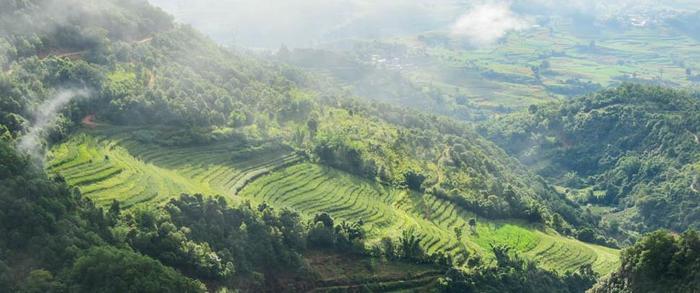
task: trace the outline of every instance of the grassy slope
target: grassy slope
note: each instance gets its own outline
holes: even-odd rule
[[[254,177],[269,171],[276,166],[290,163],[300,159],[289,150],[261,151],[248,159],[234,162],[228,159],[233,152],[246,148],[239,143],[230,143],[210,145],[203,147],[179,147],[167,148],[157,145],[140,143],[133,139],[127,139],[136,128],[122,127],[100,127],[94,130],[85,130],[52,149],[53,158],[49,165],[49,169],[62,175],[72,185],[79,187],[84,195],[88,196],[99,204],[106,205],[114,199],[121,200],[126,207],[143,202],[161,202],[182,193],[230,194],[241,188],[244,183]]]
[[[248,200],[254,203],[266,202],[279,208],[286,207],[295,209],[307,216],[326,211],[339,220],[355,221],[361,219],[366,222],[371,241],[376,241],[386,236],[397,237],[403,229],[414,227],[423,237],[422,243],[429,252],[443,251],[459,256],[465,244],[470,251],[482,253],[488,259],[489,243],[503,243],[514,247],[526,257],[540,262],[544,267],[561,271],[572,270],[585,263],[592,263],[598,272],[607,273],[617,266],[617,251],[561,237],[555,233],[515,221],[490,221],[478,218],[476,231],[471,232],[467,224],[468,219],[477,216],[444,201],[427,195],[421,195],[380,185],[331,168],[309,163],[293,164],[299,160],[291,151],[264,151],[240,161],[232,160],[230,154],[244,148],[240,143],[217,144],[198,147],[164,147],[140,142],[130,138],[135,130],[130,128],[101,126],[95,129],[87,129],[53,148],[49,169],[64,176],[69,183],[80,188],[83,193],[101,205],[107,205],[114,198],[129,206],[143,202],[158,203],[183,192],[232,195],[251,180],[235,197],[228,197],[233,202]],[[464,230],[461,241],[455,238],[454,227]]]

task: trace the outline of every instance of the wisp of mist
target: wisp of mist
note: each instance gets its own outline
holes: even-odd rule
[[[43,143],[49,129],[55,124],[60,110],[77,97],[89,97],[89,91],[86,89],[60,89],[52,97],[45,101],[31,112],[32,120],[30,125],[26,127],[26,133],[19,138],[17,145],[18,149],[31,157],[37,163],[43,164],[45,151],[45,147]]]

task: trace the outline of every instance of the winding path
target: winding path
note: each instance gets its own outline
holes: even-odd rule
[[[95,118],[95,114],[91,114],[86,116],[81,120],[81,122],[85,127],[94,128],[98,125],[94,122]]]
[[[49,57],[54,56],[60,58],[77,58],[89,52],[89,50],[80,50],[82,51],[64,52],[60,53],[56,51],[52,52],[51,51],[43,53],[38,54],[39,59],[45,59]],[[151,41],[155,37],[149,36],[142,39],[130,42],[130,44],[143,44]],[[6,75],[11,75],[14,69],[10,66],[2,71]]]
[[[54,56],[60,58],[64,58],[79,57],[89,52],[89,50],[82,50],[80,51],[68,52],[60,53],[54,52],[50,52],[43,54],[39,54],[39,58],[42,59],[49,58],[47,57]],[[151,41],[155,37],[151,36],[149,36],[142,39],[141,39],[134,41],[128,43],[132,44],[143,44]]]
[[[149,42],[153,39],[153,36],[148,36],[150,37],[147,37],[143,39],[132,42],[132,44],[141,44]]]

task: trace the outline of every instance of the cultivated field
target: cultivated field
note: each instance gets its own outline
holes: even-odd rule
[[[423,245],[429,253],[446,252],[460,259],[465,251],[484,254],[488,262],[490,243],[507,244],[527,258],[539,261],[545,267],[562,272],[575,269],[584,264],[591,263],[597,272],[608,273],[618,264],[618,251],[585,243],[557,235],[552,231],[517,221],[492,221],[478,218],[473,214],[435,197],[386,186],[365,180],[331,168],[304,161],[289,148],[268,143],[232,142],[211,144],[202,146],[165,146],[137,139],[132,128],[99,126],[94,129],[87,129],[53,148],[50,155],[49,170],[63,176],[67,182],[100,205],[105,206],[117,199],[125,208],[143,203],[154,204],[161,203],[182,193],[223,194],[232,203],[247,201],[257,204],[264,202],[279,208],[292,208],[308,218],[320,212],[328,212],[338,221],[364,221],[372,244],[384,237],[398,237],[404,229],[413,229],[421,235]],[[470,218],[476,218],[477,226],[473,229],[467,224]],[[461,239],[457,238],[455,229],[462,230]]]
[[[428,252],[447,252],[460,259],[464,248],[487,255],[491,243],[508,244],[525,257],[540,261],[545,267],[563,272],[575,269],[586,263],[591,263],[598,272],[608,272],[616,266],[618,254],[615,250],[585,243],[559,236],[550,231],[543,231],[529,225],[515,221],[493,221],[477,219],[477,227],[473,232],[467,223],[470,218],[477,218],[474,214],[459,208],[448,202],[431,196],[392,188],[363,180],[331,168],[309,163],[302,163],[275,172],[251,183],[241,192],[241,196],[256,202],[265,202],[281,208],[291,208],[309,216],[325,211],[338,220],[352,221],[363,220],[369,230],[370,237],[376,241],[386,236],[398,237],[402,230],[413,228],[423,237],[421,242]],[[455,228],[463,231],[461,239],[457,239]]]
[[[563,24],[555,29],[540,27],[510,34],[497,44],[474,48],[461,44],[458,39],[453,39],[449,45],[428,46],[412,36],[389,40],[385,42],[402,44],[418,53],[406,56],[404,62],[409,65],[402,72],[409,79],[424,86],[441,88],[446,93],[458,93],[467,97],[477,105],[487,108],[502,106],[520,110],[530,105],[567,97],[583,95],[591,91],[579,87],[588,83],[605,87],[617,85],[626,81],[689,88],[700,88],[697,74],[700,70],[698,41],[684,34],[665,27],[638,27],[621,30],[605,29],[595,33],[576,32],[576,26]]]
[[[62,175],[68,183],[79,188],[83,194],[89,197],[98,204],[105,205],[115,199],[120,201],[125,207],[144,202],[161,202],[184,193],[192,193],[233,195],[249,181],[278,167],[293,163],[300,159],[288,147],[272,148],[263,146],[247,145],[238,142],[224,143],[202,146],[178,147],[166,147],[151,143],[144,143],[132,138],[132,131],[137,129],[100,127],[74,136],[52,150],[52,159],[48,166],[50,170]],[[235,159],[236,153],[245,152],[247,158]]]

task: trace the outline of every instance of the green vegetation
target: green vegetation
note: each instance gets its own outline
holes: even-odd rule
[[[337,219],[349,221],[362,220],[365,224],[370,241],[379,244],[384,237],[398,239],[403,231],[413,228],[420,237],[421,246],[429,253],[448,253],[458,262],[465,262],[470,254],[476,253],[490,258],[490,244],[496,243],[510,246],[529,258],[536,259],[540,265],[563,272],[576,270],[582,264],[591,264],[601,273],[607,272],[616,265],[616,251],[563,238],[552,231],[539,231],[536,225],[515,224],[511,221],[493,221],[481,218],[473,229],[469,227],[468,220],[477,216],[432,195],[420,195],[410,191],[391,188],[358,179],[333,169],[310,164],[300,164],[273,173],[255,181],[242,191],[241,196],[259,202],[265,202],[274,206],[292,208],[304,214],[328,213]],[[454,229],[463,231],[464,236],[457,239]]]
[[[132,214],[127,212],[122,223],[116,229],[126,237],[125,241],[136,250],[141,252],[196,278],[216,282],[221,286],[232,286],[236,284],[236,276],[259,274],[261,278],[272,276],[273,272],[283,272],[294,273],[301,265],[301,253],[306,247],[306,228],[300,223],[298,215],[287,211],[278,212],[262,207],[256,209],[245,205],[231,209],[223,198],[211,199],[204,199],[202,195],[183,195],[178,199],[173,199],[160,210],[137,210]],[[262,278],[256,286],[264,287],[266,281]]]
[[[0,291],[36,292],[153,291],[193,292],[212,291],[360,291],[429,290],[495,292],[580,292],[619,266],[617,245],[629,245],[639,233],[665,226],[679,231],[697,226],[698,208],[693,200],[698,188],[698,104],[695,95],[653,87],[627,85],[569,102],[530,106],[528,111],[501,117],[477,127],[449,118],[356,99],[330,79],[308,75],[286,65],[272,63],[220,47],[206,37],[140,0],[55,1],[51,0],[0,1],[0,230]],[[440,57],[434,68],[413,68],[405,75],[383,75],[396,98],[420,88],[413,98],[441,98],[449,105],[436,110],[468,115],[510,111],[497,103],[513,102],[514,109],[535,102],[523,94],[527,90],[551,93],[557,97],[595,90],[623,69],[591,68],[586,51],[612,45],[602,41],[566,51],[577,61],[526,59],[528,64],[476,63],[488,59],[481,48],[469,56],[451,45],[418,45],[427,64]],[[622,271],[654,278],[644,256],[671,250],[684,256],[697,237],[687,233],[688,243],[656,235],[625,252]],[[514,85],[496,100],[474,100],[459,87],[472,88],[474,80],[462,84],[456,71]],[[555,82],[565,66],[586,66],[586,78]],[[670,274],[657,284],[670,284],[675,277],[693,279],[694,267],[689,275]],[[530,56],[528,49],[511,48],[503,56]],[[371,53],[382,42],[355,49]],[[489,108],[477,114],[470,112],[473,106]],[[396,42],[429,42],[425,37]],[[467,69],[454,65],[463,62],[473,65]],[[344,263],[329,264],[328,258]]]
[[[420,186],[414,182],[412,188],[427,191],[490,218],[523,218],[534,222],[549,223],[557,213],[570,225],[583,226],[588,222],[573,203],[564,199],[549,186],[542,183],[493,145],[480,137],[468,126],[444,119],[380,105],[368,105],[345,98],[338,93],[320,96],[314,89],[319,85],[308,77],[290,68],[266,63],[224,50],[189,28],[175,25],[154,33],[143,42],[129,42],[108,38],[104,44],[109,50],[101,50],[97,61],[86,58],[35,57],[14,59],[11,74],[3,76],[7,107],[0,116],[11,137],[20,137],[31,122],[33,113],[62,86],[81,84],[89,88],[91,99],[75,99],[60,113],[55,126],[47,130],[49,144],[67,137],[82,119],[91,115],[99,122],[152,128],[168,124],[179,131],[166,138],[154,137],[146,131],[134,131],[134,138],[167,146],[189,147],[228,143],[232,140],[271,141],[278,145],[291,145],[309,155],[315,161],[334,166],[369,179],[396,186],[404,185],[409,177],[425,178]],[[129,176],[150,169],[133,163],[135,170],[128,170],[120,161],[113,162],[78,152],[96,174],[65,174],[74,181],[73,175],[87,176],[75,184],[107,181],[105,186],[116,185]],[[180,178],[173,178],[176,184],[150,185],[123,184],[124,191],[139,192],[127,205],[156,197],[156,191],[178,192],[192,190],[192,186],[183,186]],[[259,175],[244,173],[246,177],[227,182],[236,185],[223,188],[213,186],[201,192],[226,194]],[[32,18],[33,6],[18,9]],[[165,164],[182,162],[175,157],[162,159]],[[243,158],[252,154],[243,152],[238,154]],[[157,169],[150,175],[155,176],[162,175]],[[104,24],[98,22],[88,24],[100,27]],[[101,203],[110,201],[108,194]],[[147,177],[137,179],[147,183]],[[54,166],[60,171],[64,166]]]
[[[266,203],[280,209],[290,207],[308,218],[320,213],[327,213],[336,219],[351,222],[362,220],[370,243],[379,243],[385,236],[396,241],[404,230],[414,228],[421,237],[421,245],[429,254],[446,253],[459,262],[465,262],[468,255],[476,253],[488,257],[490,244],[495,243],[511,246],[526,257],[538,260],[541,265],[562,272],[575,270],[583,264],[592,264],[597,271],[604,273],[615,268],[617,255],[614,250],[567,239],[540,225],[517,220],[499,221],[488,220],[437,196],[384,185],[331,168],[309,163],[287,165],[298,161],[299,157],[289,154],[285,148],[272,147],[262,148],[251,142],[242,142],[189,147],[166,147],[133,139],[134,129],[99,125],[96,129],[88,129],[53,148],[49,168],[63,176],[68,183],[78,187],[82,193],[106,208],[116,199],[125,207],[138,203],[151,204],[167,202],[168,198],[183,193],[227,194],[227,201],[237,203],[248,201],[257,204]],[[242,160],[234,155],[228,160],[222,158],[248,149],[259,150],[251,157]],[[236,180],[267,173],[251,182],[238,192]],[[152,190],[153,197],[144,199],[144,188],[160,187],[164,190]],[[462,230],[464,235],[457,239],[454,229]],[[474,218],[480,218],[473,227],[467,222]],[[108,171],[117,167],[121,172]]]
[[[401,262],[395,262],[353,255],[309,252],[305,257],[314,274],[318,275],[318,287],[312,291],[317,292],[332,292],[354,290],[370,290],[376,292],[386,292],[403,290],[408,291],[412,290],[429,291],[435,288],[438,278],[443,275],[442,271],[430,266]]]
[[[0,290],[12,292],[60,292],[68,290],[75,292],[88,292],[114,290],[114,292],[130,292],[158,288],[162,290],[199,292],[203,286],[200,282],[187,278],[156,261],[120,247],[110,228],[110,219],[90,201],[81,197],[79,192],[70,189],[61,178],[50,179],[27,159],[19,155],[4,139],[0,144],[0,198],[0,245]]]
[[[519,218],[538,223],[551,223],[556,216],[573,225],[584,227],[589,220],[580,211],[575,203],[564,198],[541,180],[529,173],[501,151],[475,133],[471,128],[453,121],[384,107],[380,105],[364,106],[359,103],[348,104],[342,110],[328,109],[320,114],[321,122],[314,136],[304,144],[312,160],[335,167],[371,180],[397,187],[408,187],[411,178],[420,178],[421,184],[413,183],[413,189],[432,194],[488,218]]]
[[[182,193],[235,194],[249,181],[256,177],[288,164],[297,162],[300,158],[285,147],[241,141],[188,147],[166,147],[144,141],[144,136],[158,132],[153,130],[147,130],[130,127],[99,127],[95,129],[85,129],[82,134],[73,135],[69,140],[53,149],[51,155],[54,159],[49,163],[48,168],[62,176],[73,186],[79,187],[82,193],[101,205],[105,206],[118,199],[124,208],[139,203],[163,203],[170,197]],[[169,134],[176,136],[177,132]]]
[[[504,113],[522,110],[533,104],[544,104],[591,93],[627,82],[652,85],[697,89],[700,52],[697,47],[697,14],[663,16],[664,20],[645,26],[614,24],[619,20],[610,20],[610,23],[582,24],[565,17],[550,15],[541,11],[533,11],[538,17],[537,26],[526,30],[509,33],[495,44],[482,46],[472,46],[469,42],[444,30],[438,30],[397,37],[388,37],[381,39],[343,41],[327,46],[323,49],[299,49],[277,55],[279,59],[337,81],[356,95],[379,101],[407,106],[430,113],[439,114],[470,121],[486,120]],[[650,15],[637,16],[633,10],[631,18],[646,18]]]
[[[520,259],[517,254],[513,255],[508,247],[498,246],[491,246],[497,261],[496,266],[483,266],[475,268],[470,271],[451,270],[446,273],[444,278],[440,280],[440,287],[445,292],[555,292],[582,292],[589,288],[595,283],[596,275],[589,266],[583,266],[578,272],[570,272],[561,278],[550,272],[540,269],[533,263]]]
[[[626,85],[615,89],[604,91],[592,96],[579,98],[569,102],[530,107],[529,111],[506,116],[485,125],[481,131],[509,152],[557,184],[565,186],[570,197],[582,203],[611,208],[591,208],[591,212],[604,216],[598,225],[621,239],[629,237],[624,231],[644,232],[662,228],[684,231],[689,228],[698,228],[697,179],[700,148],[696,135],[700,130],[700,105],[694,94],[660,88],[634,85]]]
[[[675,235],[665,231],[659,231],[646,235],[633,246],[625,250],[622,255],[622,263],[620,269],[607,278],[598,283],[591,291],[595,293],[604,292],[696,292],[700,282],[700,238],[697,232],[691,230],[679,235]]]
[[[96,247],[88,251],[76,260],[68,281],[69,290],[73,292],[146,292],[166,291],[181,292],[199,292],[203,290],[201,283],[183,277],[172,268],[165,267],[157,261],[129,251],[112,248]],[[30,274],[27,281],[27,286],[35,286],[32,282],[37,274]],[[60,289],[53,287],[44,287],[40,290],[50,291]]]
[[[323,265],[304,266],[302,255],[307,246],[348,252],[347,246],[363,239],[363,231],[337,224],[331,231],[334,241],[330,247],[310,236],[316,235],[314,225],[305,225],[297,214],[286,210],[278,212],[269,207],[260,206],[255,208],[245,204],[233,209],[222,197],[205,199],[200,195],[172,199],[162,207],[141,207],[123,211],[116,200],[105,211],[81,196],[77,189],[70,189],[60,176],[50,179],[27,159],[20,155],[5,141],[0,141],[0,182],[2,186],[0,190],[0,232],[8,237],[0,237],[0,290],[14,292],[141,292],[145,291],[200,292],[228,287],[254,290],[292,288],[287,284],[273,282],[278,275],[298,283],[300,290],[335,285],[356,286],[342,273],[336,275],[325,272],[325,280],[317,284],[316,273]],[[416,279],[415,286],[433,282],[441,272],[431,265],[415,265],[383,262],[377,269],[386,269],[386,279],[363,279],[380,287],[401,280]],[[417,276],[395,273],[405,268]],[[319,257],[330,254],[322,250],[313,254]]]

